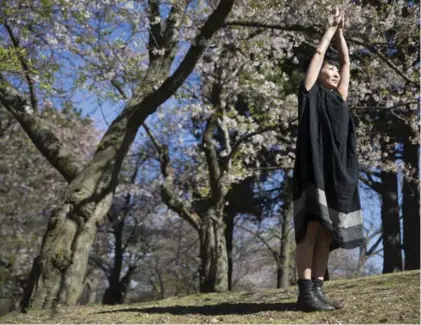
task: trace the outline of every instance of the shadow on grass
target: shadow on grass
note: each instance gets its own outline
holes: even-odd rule
[[[174,315],[201,314],[202,315],[217,315],[240,314],[251,314],[266,311],[298,311],[296,307],[296,303],[275,303],[271,304],[265,303],[260,304],[254,303],[241,303],[237,304],[223,303],[218,305],[198,306],[179,306],[161,307],[139,308],[130,308],[108,311],[97,312],[100,314],[115,313],[126,312],[149,313],[161,314],[168,313]]]

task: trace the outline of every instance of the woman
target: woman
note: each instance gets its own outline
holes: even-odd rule
[[[296,263],[298,275],[299,294],[297,303],[299,308],[304,311],[327,310],[342,308],[341,305],[325,297],[322,291],[324,275],[327,268],[329,252],[339,247],[349,249],[361,246],[363,236],[362,217],[358,189],[358,165],[356,151],[356,141],[355,126],[346,103],[350,76],[350,65],[347,46],[343,35],[344,12],[337,9],[329,16],[329,26],[317,47],[299,91],[299,124],[293,182],[294,220],[296,243]],[[340,69],[330,62],[323,61],[330,42],[335,35],[340,58]]]

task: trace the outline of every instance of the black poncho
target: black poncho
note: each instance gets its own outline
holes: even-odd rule
[[[295,237],[297,243],[302,241],[307,229],[308,221],[317,221],[332,231],[333,237],[330,251],[339,247],[349,249],[360,246],[363,238],[363,224],[358,188],[358,165],[356,149],[356,140],[355,125],[347,105],[336,90],[330,90],[317,83],[308,91],[304,88],[304,82],[302,82],[298,93],[299,105],[299,124],[293,180],[293,197]]]

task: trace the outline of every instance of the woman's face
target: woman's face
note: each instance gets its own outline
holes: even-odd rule
[[[337,67],[328,63],[324,63],[320,72],[319,76],[319,80],[323,86],[329,89],[333,89],[337,88],[340,78],[339,72]]]

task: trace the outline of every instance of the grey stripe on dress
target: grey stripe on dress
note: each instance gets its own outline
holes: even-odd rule
[[[324,191],[315,187],[313,184],[310,184],[302,193],[301,197],[293,202],[294,212],[294,219],[302,216],[306,212],[318,212],[321,218],[330,224],[335,228],[340,228],[345,229],[363,224],[362,210],[358,210],[348,213],[340,212],[327,206],[327,202],[326,195]]]

